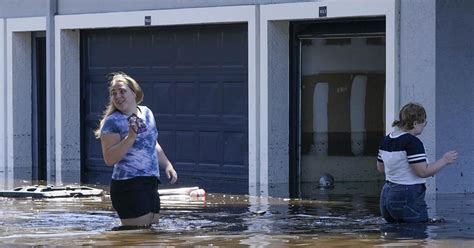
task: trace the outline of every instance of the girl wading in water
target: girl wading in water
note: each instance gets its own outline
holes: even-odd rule
[[[164,169],[171,183],[175,183],[177,179],[177,174],[157,140],[158,134],[153,113],[148,107],[139,105],[143,99],[143,93],[138,83],[132,78],[124,73],[120,72],[113,74],[109,83],[110,99],[95,135],[101,140],[103,157],[107,166],[114,166],[113,171],[110,192],[113,207],[117,211],[123,226],[148,226],[153,223],[157,223],[159,219],[160,199],[158,192],[159,176],[159,166]]]
[[[456,151],[450,151],[444,154],[442,158],[435,162],[428,164],[423,143],[417,138],[423,131],[427,123],[427,117],[425,109],[420,104],[414,103],[408,103],[400,110],[399,119],[393,122],[394,131],[387,135],[383,140],[379,149],[377,165],[378,171],[385,173],[386,181],[381,193],[380,200],[380,207],[383,218],[390,223],[408,223],[425,222],[429,221],[425,199],[425,186],[426,178],[434,175],[447,165],[456,161],[458,154]]]

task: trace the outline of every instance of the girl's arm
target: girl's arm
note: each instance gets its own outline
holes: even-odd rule
[[[116,133],[107,134],[101,135],[100,139],[102,147],[103,157],[107,166],[112,166],[116,163],[120,161],[126,154],[128,150],[133,144],[136,138],[136,133],[132,131],[122,140],[120,140],[120,135]]]
[[[434,175],[447,165],[453,163],[457,159],[458,153],[455,151],[450,151],[446,153],[445,153],[442,158],[435,162],[430,164],[423,162],[412,164],[411,166],[416,175],[422,178],[426,178]]]
[[[177,174],[173,166],[166,156],[164,151],[159,144],[157,140],[156,145],[156,149],[158,156],[159,160],[159,164],[162,169],[164,169],[168,179],[170,179],[170,183],[173,184],[177,181]]]

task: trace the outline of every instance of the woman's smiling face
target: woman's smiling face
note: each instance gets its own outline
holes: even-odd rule
[[[126,83],[122,81],[115,81],[110,88],[110,94],[111,100],[115,107],[122,112],[127,113],[133,111],[136,107],[135,93],[128,87],[127,83]]]

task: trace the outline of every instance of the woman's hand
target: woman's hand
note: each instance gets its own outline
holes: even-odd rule
[[[128,122],[129,131],[127,136],[130,138],[135,139],[137,135],[138,129],[136,122],[136,121],[133,120],[133,118],[130,118]]]
[[[166,167],[165,172],[167,176],[167,177],[170,181],[171,184],[174,184],[177,180],[177,174],[172,165],[170,163],[170,165]]]

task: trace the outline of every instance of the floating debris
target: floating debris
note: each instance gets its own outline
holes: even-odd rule
[[[38,185],[32,186],[26,186],[14,188],[13,190],[0,191],[0,197],[22,197],[45,198],[68,197],[80,197],[103,196],[103,190],[90,187],[86,186],[78,186],[74,185],[66,186],[54,186],[50,185],[46,186]]]

